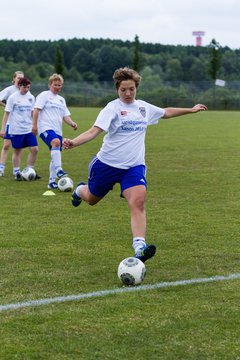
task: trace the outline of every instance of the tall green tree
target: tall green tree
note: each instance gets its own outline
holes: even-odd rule
[[[136,34],[134,41],[134,48],[133,65],[133,69],[138,72],[140,71],[140,45],[139,38]]]
[[[55,72],[59,74],[64,75],[64,63],[63,54],[59,45],[56,46],[55,61]]]
[[[221,66],[221,60],[222,56],[220,50],[220,44],[214,39],[213,38],[209,46],[210,52],[209,72],[210,75],[213,80],[216,80],[217,78],[217,74]]]

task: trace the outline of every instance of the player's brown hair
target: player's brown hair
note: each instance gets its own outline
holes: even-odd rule
[[[120,68],[114,71],[113,78],[116,89],[118,90],[122,81],[127,80],[132,80],[135,82],[136,88],[139,86],[141,80],[141,76],[134,70],[127,67],[123,67],[125,68]]]

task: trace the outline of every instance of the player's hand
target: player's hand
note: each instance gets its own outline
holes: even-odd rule
[[[39,134],[38,133],[37,127],[33,126],[32,129],[32,133],[35,135]]]
[[[77,130],[78,126],[77,123],[73,122],[72,125],[71,125],[74,130]]]
[[[4,138],[6,133],[5,131],[0,131],[0,137]]]
[[[202,104],[198,104],[196,105],[192,108],[193,112],[206,111],[209,109],[204,105]]]
[[[70,149],[74,147],[73,141],[70,139],[64,138],[63,141],[62,146],[63,144],[63,149]]]

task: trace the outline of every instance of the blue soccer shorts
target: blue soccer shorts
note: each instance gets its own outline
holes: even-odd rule
[[[119,169],[108,165],[103,163],[95,156],[89,164],[88,179],[88,185],[90,192],[94,195],[98,197],[103,197],[111,190],[112,190],[115,184],[118,183],[120,184],[121,192],[121,197],[124,190],[131,187],[139,185],[143,185],[147,188],[146,173],[146,165],[141,165],[135,166],[128,169]]]
[[[11,140],[11,137],[9,133],[9,125],[10,124],[6,125],[6,130],[4,138],[6,140]]]
[[[51,145],[51,141],[54,139],[58,138],[60,141],[60,150],[62,150],[62,136],[58,135],[55,131],[51,130],[47,130],[40,134],[40,137],[49,148],[51,151],[52,146]]]
[[[10,134],[10,138],[12,143],[12,147],[15,149],[20,149],[28,147],[33,147],[38,146],[37,137],[32,132],[27,134],[13,135]]]

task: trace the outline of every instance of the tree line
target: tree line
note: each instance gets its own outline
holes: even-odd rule
[[[230,82],[240,81],[240,49],[233,50],[228,47],[222,47],[213,39],[210,45],[203,47],[175,45],[166,45],[150,43],[141,43],[137,35],[133,41],[128,41],[105,39],[74,39],[53,41],[37,40],[33,41],[27,40],[0,40],[0,82],[10,83],[14,71],[23,70],[33,83],[46,83],[49,76],[55,71],[61,73],[66,81],[72,84],[81,82],[91,84],[96,88],[100,84],[106,83],[112,84],[112,75],[115,69],[124,66],[132,67],[139,71],[143,78],[143,89],[153,96],[159,89],[159,85],[169,84],[171,92],[178,89],[184,96],[188,97],[178,84],[211,82],[217,78]],[[73,103],[79,101],[72,99]]]
[[[210,64],[211,60],[210,45],[205,47],[186,46],[176,45],[178,46],[147,43],[140,43],[137,35],[132,42],[128,41],[105,39],[76,39],[54,41],[0,40],[0,75],[1,81],[9,81],[9,73],[13,69],[20,68],[26,70],[33,81],[40,81],[46,78],[56,66],[57,56],[61,58],[62,64],[62,71],[66,79],[73,81],[85,80],[88,81],[111,81],[112,75],[115,69],[119,67],[126,66],[137,68],[140,72],[147,68],[154,74],[159,76],[162,81],[206,81],[211,80],[211,71]],[[221,66],[219,67],[217,76],[226,80],[240,80],[240,49],[232,50],[227,47],[219,47],[218,51],[221,53]]]

